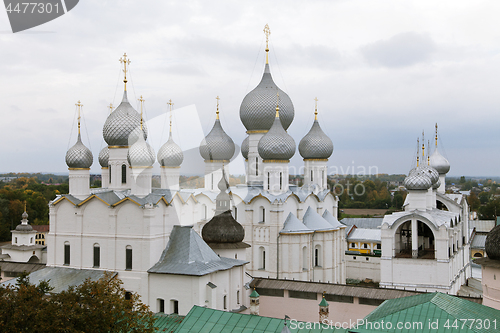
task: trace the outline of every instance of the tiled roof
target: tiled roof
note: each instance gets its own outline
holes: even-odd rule
[[[169,315],[158,313],[154,315],[155,321],[154,326],[157,330],[159,332],[166,332],[171,333],[175,332],[178,327],[181,323],[185,317],[184,316],[180,316],[177,314],[171,314]]]
[[[280,234],[285,234],[304,233],[313,233],[314,231],[304,225],[293,213],[289,213],[289,214],[284,223],[283,229],[280,232]]]
[[[303,218],[303,222],[305,226],[312,230],[318,231],[322,230],[322,231],[339,229],[334,227],[328,222],[311,207],[309,206],[305,213]]]

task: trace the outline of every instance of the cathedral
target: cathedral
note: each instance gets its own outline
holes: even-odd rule
[[[337,199],[327,188],[327,162],[333,152],[333,143],[320,127],[317,108],[310,131],[299,141],[298,150],[304,161],[304,186],[289,184],[289,162],[296,152],[296,142],[287,132],[295,113],[291,98],[274,83],[268,59],[269,48],[266,42],[266,61],[261,82],[244,97],[240,109],[240,117],[248,135],[241,145],[241,153],[246,162],[246,183],[230,187],[227,181],[228,165],[235,154],[235,144],[223,128],[219,118],[219,109],[212,129],[201,142],[199,150],[205,164],[204,187],[195,189],[179,189],[179,178],[183,160],[183,150],[173,141],[171,124],[169,137],[156,154],[148,142],[148,130],[142,117],[142,96],[140,112],[131,107],[127,95],[127,67],[131,63],[125,54],[120,60],[124,67],[124,89],[122,101],[109,115],[103,126],[103,137],[107,145],[99,154],[98,160],[102,168],[102,188],[90,188],[89,183],[93,154],[82,142],[79,129],[77,143],[67,151],[66,160],[69,172],[69,194],[59,196],[50,203],[50,232],[47,239],[47,268],[63,268],[80,271],[105,270],[116,272],[127,291],[139,293],[143,301],[154,310],[186,314],[194,304],[224,310],[239,310],[247,308],[250,276],[256,276],[344,283],[346,278],[344,264],[345,226],[337,221]],[[161,168],[161,188],[152,188],[152,167],[157,161]],[[271,33],[266,26],[266,38]]]

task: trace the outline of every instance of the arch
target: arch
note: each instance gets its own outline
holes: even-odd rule
[[[479,258],[483,257],[482,253],[478,252],[475,252],[473,256],[477,258]]]
[[[99,268],[100,266],[100,246],[98,243],[94,243],[93,248],[93,268]]]
[[[32,255],[28,261],[28,263],[38,263],[40,262],[39,258],[35,255]]]
[[[259,219],[258,217],[258,222],[261,223],[265,223],[266,219],[266,210],[264,206],[260,206],[258,209]]]
[[[444,201],[437,199],[436,200],[436,208],[442,210],[446,211],[450,211],[449,207],[448,206]]]
[[[260,247],[259,248],[259,269],[265,270],[266,268],[266,252],[264,247],[262,246]]]
[[[127,168],[125,164],[122,164],[121,169],[121,182],[122,184],[126,184],[127,182]]]
[[[393,237],[394,245],[394,256],[397,258],[413,258],[412,252],[415,247],[418,253],[416,258],[423,259],[435,259],[435,236],[433,230],[426,221],[422,221],[420,217],[415,216],[407,217],[403,222],[399,222]],[[412,220],[416,219],[417,230],[416,231],[418,235],[418,242],[417,246],[413,246],[412,241],[413,227]]]
[[[314,266],[317,267],[321,267],[322,265],[321,247],[320,245],[316,245],[314,249]]]

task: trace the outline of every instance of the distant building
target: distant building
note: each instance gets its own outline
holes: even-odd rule
[[[37,232],[35,236],[35,243],[41,245],[45,245],[45,240],[47,235],[49,231],[50,226],[48,225],[32,225],[33,229]]]

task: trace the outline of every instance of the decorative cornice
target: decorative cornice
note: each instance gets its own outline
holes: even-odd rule
[[[248,134],[264,134],[268,132],[268,130],[250,130],[245,132]]]
[[[322,161],[326,162],[329,160],[327,159],[321,159],[314,158],[310,159],[303,159],[303,161]]]
[[[109,149],[115,149],[124,148],[128,148],[131,146],[122,146],[117,145],[113,146],[108,146]]]
[[[270,160],[263,160],[263,163],[288,163],[291,161],[289,160],[278,160],[272,159]]]
[[[68,168],[68,170],[90,170],[90,168]]]

